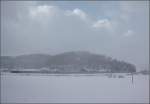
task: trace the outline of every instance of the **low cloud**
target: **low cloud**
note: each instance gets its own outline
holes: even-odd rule
[[[124,32],[124,36],[129,37],[134,35],[134,32],[132,30],[128,30],[125,34]]]
[[[66,11],[66,15],[70,16],[74,15],[72,16],[77,16],[84,20],[88,19],[87,18],[87,14],[85,12],[78,8],[77,8],[72,11],[68,10]]]
[[[103,20],[99,20],[93,24],[94,29],[95,28],[106,29],[111,29],[112,27],[111,22],[107,19],[101,19]]]
[[[54,8],[53,6],[49,6],[43,5],[45,6],[40,6],[32,7],[30,10],[30,15],[33,19],[34,18],[38,17],[42,15],[44,16],[49,15],[54,15],[53,7]]]

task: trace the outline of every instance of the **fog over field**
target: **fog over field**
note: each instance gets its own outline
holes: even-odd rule
[[[1,35],[0,78],[1,83],[0,90],[0,103],[149,103],[149,73],[150,75],[149,66],[149,1],[88,1],[80,1],[75,1],[1,1]]]

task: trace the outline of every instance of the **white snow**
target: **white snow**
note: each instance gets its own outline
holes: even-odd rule
[[[131,77],[130,75],[126,76],[124,73],[125,78],[117,78],[119,77],[111,78],[106,77],[108,76],[102,75],[93,75],[95,76],[89,75],[69,75],[65,76],[53,75],[44,75],[46,76],[40,75],[30,75],[8,74],[4,74],[6,75],[1,75],[1,99],[3,103],[56,103],[68,103],[66,102],[73,103],[105,103],[148,103],[149,101],[149,76],[147,75],[134,75],[134,83],[132,84]]]

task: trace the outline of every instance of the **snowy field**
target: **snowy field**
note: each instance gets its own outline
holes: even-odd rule
[[[149,103],[149,76],[147,75],[134,75],[134,79],[132,84],[131,75],[122,74],[123,78],[118,78],[119,73],[112,76],[114,77],[109,78],[109,77],[103,74],[89,75],[39,75],[31,75],[7,74],[3,74],[5,75],[1,75],[1,101],[4,103],[37,103],[35,102],[42,103],[76,103],[80,102],[81,103],[131,103]]]

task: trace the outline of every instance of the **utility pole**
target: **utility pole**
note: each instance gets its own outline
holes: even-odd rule
[[[132,85],[133,83],[133,72],[131,73],[132,79]]]

